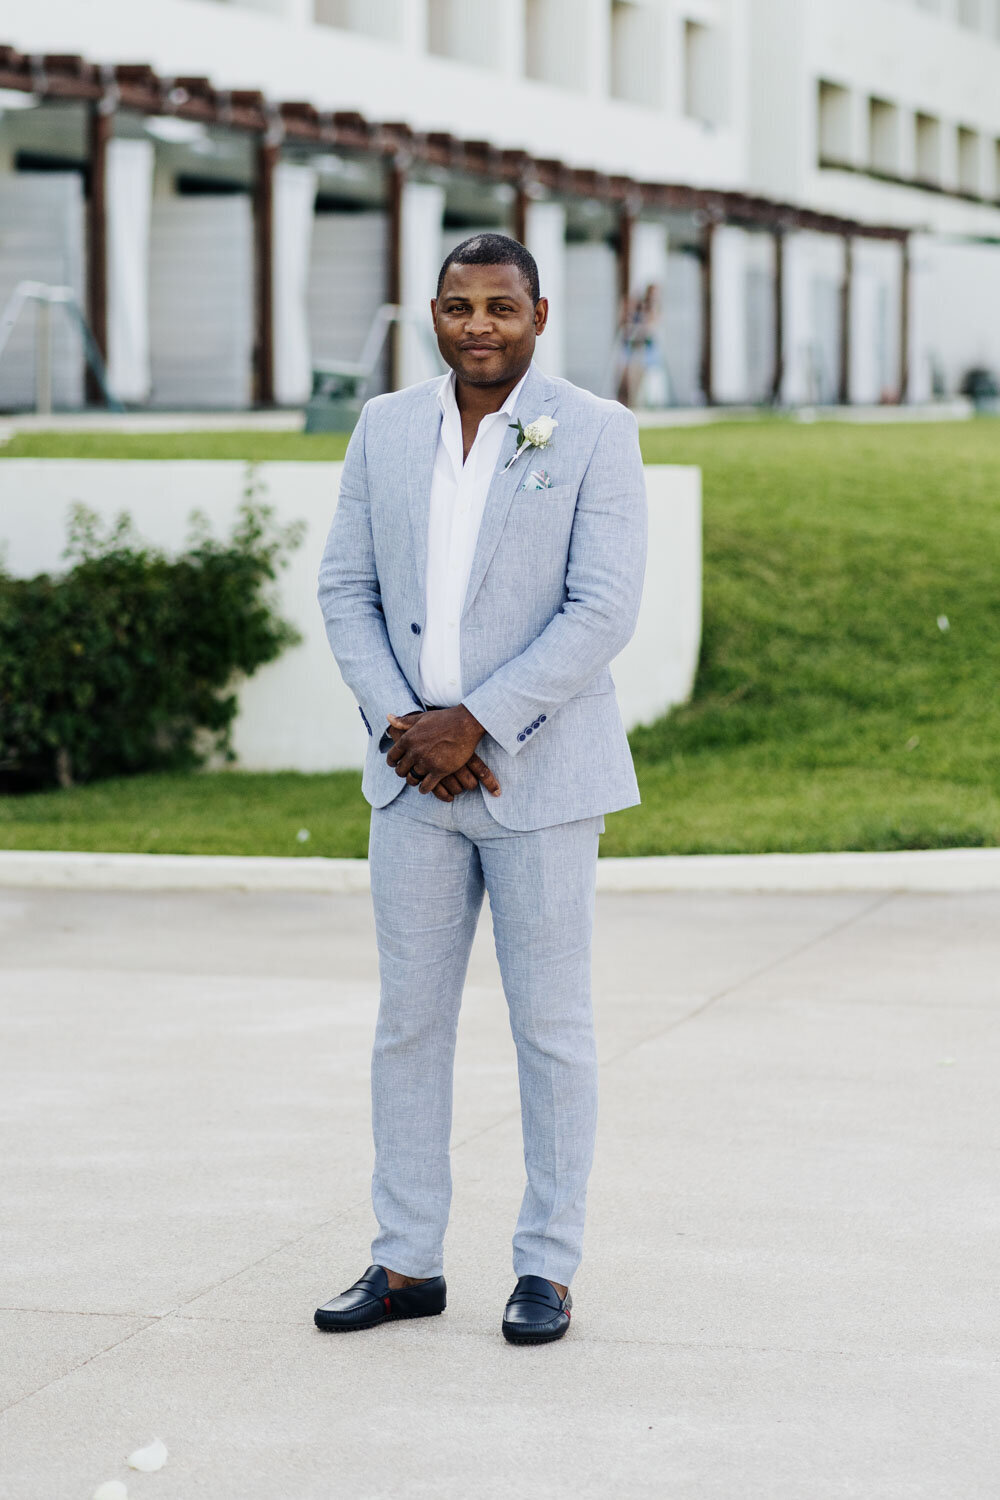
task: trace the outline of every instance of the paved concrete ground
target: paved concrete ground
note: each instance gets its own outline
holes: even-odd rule
[[[454,1141],[455,1202],[448,1244],[449,1307],[443,1317],[338,1337],[314,1329],[312,1310],[365,1268],[371,1234],[367,1063],[377,995],[367,896],[0,891],[3,1152],[1,1485],[4,1500],[84,1500],[103,1479],[120,1478],[142,1500],[458,1500],[647,1498],[670,1500],[976,1500],[999,1495],[1000,895],[602,895],[594,972],[601,1058],[601,1131],[572,1330],[554,1347],[511,1349],[498,1333],[522,1177],[514,1056],[484,918],[461,1022]],[[161,1473],[131,1474],[123,1456],[157,1436],[170,1451]]]

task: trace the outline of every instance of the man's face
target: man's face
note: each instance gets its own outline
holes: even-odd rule
[[[544,297],[535,305],[516,265],[464,265],[454,262],[447,270],[440,297],[431,301],[432,319],[441,355],[463,383],[475,386],[496,386],[515,383],[532,359],[536,336],[544,330],[549,305]]]

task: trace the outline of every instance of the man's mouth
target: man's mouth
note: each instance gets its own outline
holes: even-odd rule
[[[462,352],[477,354],[483,354],[493,352],[499,352],[501,346],[478,343],[467,343],[460,346]]]

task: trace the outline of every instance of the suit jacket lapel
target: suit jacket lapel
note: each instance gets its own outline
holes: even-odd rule
[[[531,450],[527,450],[505,473],[504,466],[516,449],[516,433],[511,432],[512,443],[503,442],[487,495],[463,606],[463,615],[468,611],[481,585],[500,539],[514,495],[524,479]],[[514,408],[513,420],[520,419],[525,425],[541,414],[550,414],[555,410],[557,389],[532,363]]]
[[[416,402],[410,416],[406,452],[406,479],[414,561],[420,600],[425,597],[429,514],[432,479],[442,415],[435,390],[432,386],[427,399]]]

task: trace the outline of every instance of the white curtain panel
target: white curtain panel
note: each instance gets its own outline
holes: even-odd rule
[[[0,311],[21,281],[40,281],[50,285],[70,285],[80,306],[84,299],[84,208],[82,180],[78,172],[0,174]],[[35,399],[37,303],[25,304],[0,357],[0,410],[33,409]],[[52,391],[55,408],[74,408],[82,405],[84,364],[80,336],[63,307],[55,306],[51,312]]]
[[[279,404],[292,405],[304,402],[310,393],[312,358],[308,312],[310,257],[317,178],[316,172],[310,166],[282,163],[275,170],[273,213],[274,256],[273,261],[274,370],[275,399]]]
[[[235,410],[251,404],[251,376],[253,345],[253,220],[249,193],[183,196],[153,195],[150,261],[151,404],[177,410],[218,409]]]
[[[149,323],[149,254],[151,203],[155,152],[151,141],[122,139],[109,142],[107,168],[108,338],[108,379],[113,393],[126,402],[146,402],[151,386]]]

